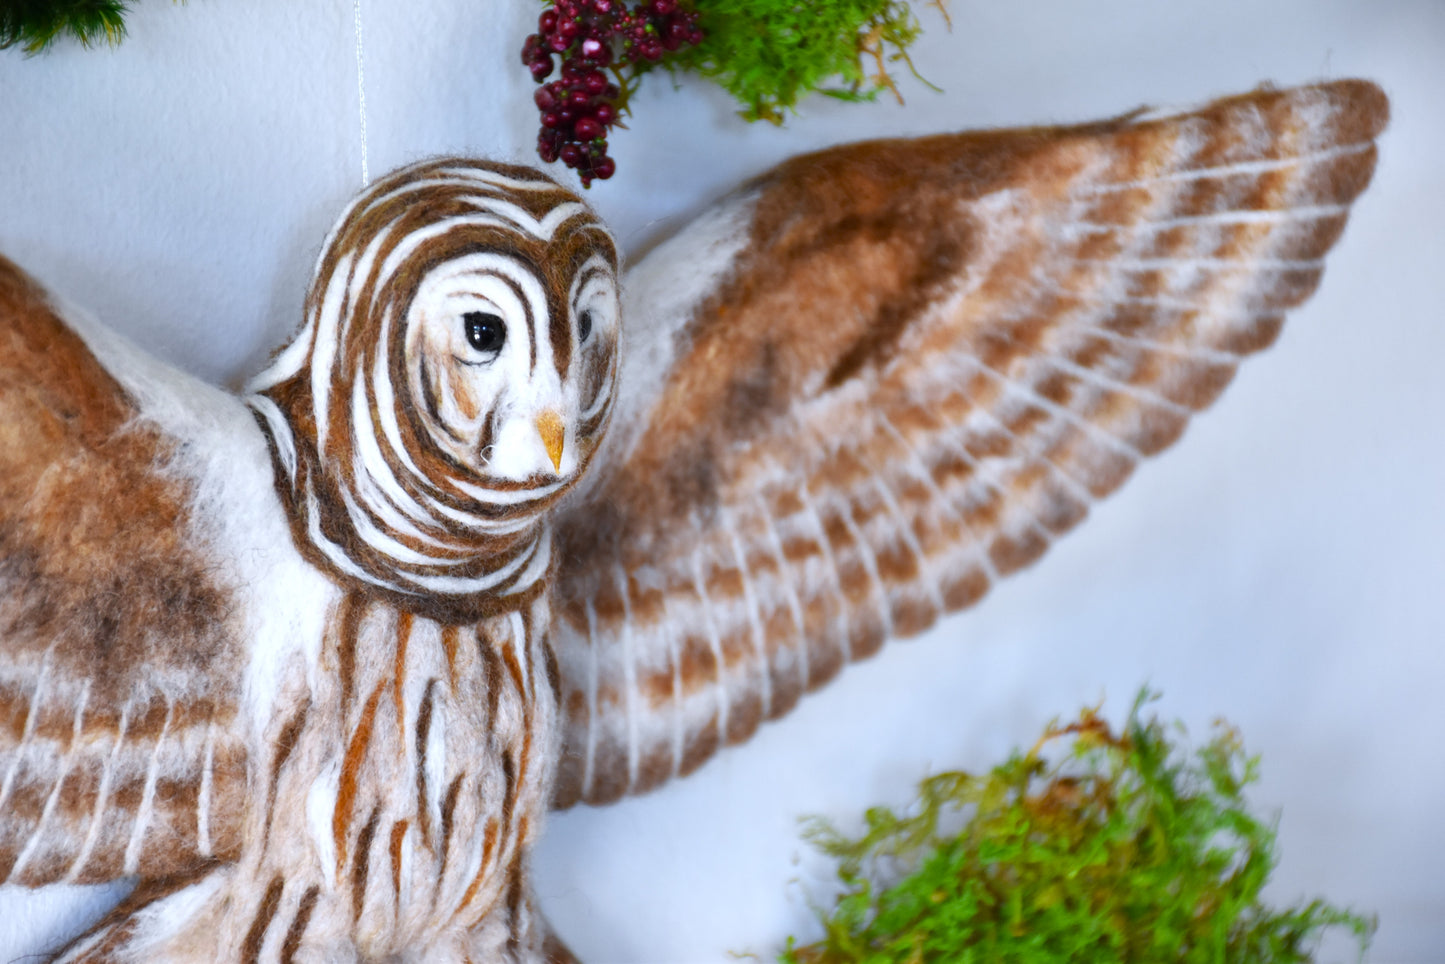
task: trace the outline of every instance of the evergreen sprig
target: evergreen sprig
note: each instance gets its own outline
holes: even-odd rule
[[[584,187],[612,176],[617,166],[609,154],[609,136],[631,110],[632,97],[644,76],[660,67],[671,72],[693,72],[717,82],[736,98],[746,121],[765,119],[779,125],[802,97],[815,91],[852,101],[869,100],[885,89],[899,95],[888,67],[900,59],[913,69],[905,50],[922,32],[910,6],[900,0],[813,0],[805,5],[794,0],[543,0],[537,31],[524,40],[520,59],[540,86],[533,94],[539,112],[538,155],[548,163],[560,160],[577,171]],[[930,0],[946,15],[943,0]]]
[[[870,100],[885,89],[898,94],[888,67],[901,60],[908,64],[906,49],[921,35],[921,27],[908,4],[897,0],[812,0],[806,4],[790,0],[694,0],[706,38],[697,48],[680,51],[665,63],[668,69],[694,72],[723,86],[741,105],[743,118],[781,123],[802,97],[816,91],[849,101]],[[933,0],[941,10],[943,0]]]
[[[788,947],[780,959],[787,964],[1000,964],[1180,962],[1191,964],[1279,964],[1309,961],[1323,933],[1336,927],[1354,933],[1362,956],[1376,922],[1318,900],[1280,911],[1264,906],[1259,895],[1275,863],[1275,827],[1249,812],[1241,792],[1257,776],[1258,758],[1246,757],[1236,731],[1221,726],[1209,743],[1190,757],[1171,744],[1162,723],[1141,716],[1150,694],[1140,693],[1122,733],[1117,735],[1093,708],[1065,727],[1052,723],[1035,746],[981,776],[949,771],[922,781],[915,816],[903,816],[883,807],[867,811],[865,834],[853,840],[819,819],[806,829],[807,839],[837,860],[844,891],[823,921],[827,935],[814,945]]]
[[[124,18],[130,5],[128,0],[0,0],[0,49],[21,45],[27,54],[34,54],[46,49],[62,36],[68,36],[88,47],[103,43],[114,46],[125,36]]]

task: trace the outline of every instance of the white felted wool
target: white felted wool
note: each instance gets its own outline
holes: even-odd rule
[[[928,764],[985,763],[1074,703],[1129,691],[1148,674],[1195,723],[1226,711],[1265,752],[1268,800],[1286,803],[1284,884],[1386,910],[1381,947],[1405,958],[1435,946],[1429,922],[1407,908],[1439,906],[1433,877],[1412,878],[1408,902],[1391,874],[1433,859],[1419,840],[1431,817],[1373,790],[1398,777],[1405,799],[1438,799],[1433,779],[1404,765],[1411,734],[1434,732],[1429,701],[1409,696],[1429,672],[1440,619],[1405,598],[1440,572],[1427,546],[1434,502],[1408,485],[1378,513],[1415,520],[1403,527],[1369,512],[1321,528],[1321,514],[1356,499],[1370,477],[1340,466],[1339,438],[1372,438],[1372,464],[1405,466],[1391,478],[1432,480],[1439,467],[1412,462],[1430,397],[1420,376],[1432,334],[1408,327],[1427,278],[1432,231],[1384,230],[1378,211],[1418,223],[1437,178],[1407,159],[1434,156],[1416,119],[1433,61],[1416,53],[1440,26],[1425,14],[1371,15],[1372,30],[1358,30],[1362,7],[1281,3],[1265,10],[1227,3],[1176,6],[1165,19],[1125,2],[1097,12],[1099,23],[1131,23],[1135,30],[1099,32],[1067,4],[1025,14],[993,10],[956,37],[931,37],[923,72],[956,92],[949,100],[915,96],[907,112],[826,104],[785,132],[731,128],[727,105],[698,89],[645,91],[630,134],[619,135],[620,175],[592,193],[630,249],[649,220],[683,208],[788,154],[847,136],[1102,116],[1145,101],[1188,102],[1253,85],[1262,71],[1289,82],[1315,77],[1328,48],[1338,70],[1384,78],[1398,107],[1381,177],[1332,262],[1330,286],[1275,352],[1179,448],[1030,573],[963,622],[947,621],[928,644],[891,651],[809,701],[782,727],[764,728],[752,747],[650,799],[556,818],[539,866],[551,917],[585,960],[723,959],[727,949],[764,945],[809,925],[806,901],[782,902],[799,812],[849,813],[880,799],[899,799]],[[318,236],[357,181],[349,10],[297,12],[263,3],[242,14],[219,8],[138,8],[132,40],[116,54],[0,63],[13,97],[0,106],[21,171],[0,178],[8,203],[0,247],[73,292],[144,344],[213,378],[259,356],[292,328]],[[457,41],[470,16],[456,5],[403,15],[370,11],[366,29],[373,171],[437,150],[492,154],[530,142],[527,88],[502,24]],[[641,787],[660,759],[679,770],[690,735],[716,725],[721,701],[690,700],[674,713],[610,715],[641,704],[632,689],[668,667],[667,636],[637,630],[609,653],[605,672],[620,682],[604,728],[584,737],[581,782],[595,784],[607,756],[622,789]],[[666,259],[642,261],[636,276],[674,306],[658,313],[634,381],[624,359],[617,412],[644,412],[693,340],[666,337],[739,255],[740,225],[730,221],[699,242],[670,287]],[[278,531],[278,520],[237,511],[234,522],[211,516],[193,542],[235,561],[236,591],[261,599],[253,581],[307,597],[305,571],[335,590],[298,552],[268,583],[277,554],[244,555],[245,533]],[[266,459],[203,469],[190,452],[230,453],[237,440],[210,447],[200,433],[166,429],[189,443],[165,462],[216,507],[269,489]],[[283,678],[297,649],[319,661],[323,632],[284,632],[289,604],[275,606],[272,655],[251,679]],[[327,859],[342,776],[318,765],[307,838]],[[356,662],[358,700],[382,684],[394,632],[368,623]],[[194,54],[225,86],[226,129],[207,127],[216,89],[203,80],[189,111],[187,84],[156,82]],[[792,610],[787,591],[757,583],[723,613],[750,638],[758,605]],[[1367,556],[1393,616],[1381,627],[1379,594],[1330,576],[1329,559]],[[281,948],[307,892],[282,891],[264,950]],[[436,727],[427,734],[427,786],[444,788],[452,754]],[[248,685],[247,713],[259,720],[289,698],[281,686]],[[639,569],[629,610],[640,619],[664,586]],[[1204,57],[1204,38],[1247,15],[1255,28]],[[737,528],[747,556],[755,520],[730,508],[716,517]],[[563,654],[562,676],[586,681],[605,670]],[[662,604],[685,623],[705,613],[695,595]],[[1342,745],[1368,747],[1342,765],[1311,766]],[[104,74],[145,78],[147,91],[93,82]],[[437,645],[421,634],[407,647],[423,669]],[[389,870],[390,842],[374,831],[375,866]],[[208,422],[241,424],[246,410],[221,406]],[[418,719],[424,695],[402,687],[406,710]],[[732,549],[705,555],[702,585]],[[1360,343],[1359,318],[1390,316]],[[1138,50],[1159,51],[1159,69],[1139,65]],[[1279,679],[1310,684],[1281,701]],[[66,111],[44,108],[73,82]],[[728,704],[728,720],[747,720],[746,701]],[[316,74],[297,84],[287,58]],[[158,178],[150,156],[177,160]],[[262,906],[271,881],[259,879],[253,905]],[[795,446],[828,448],[814,431]],[[174,149],[133,143],[176,137]],[[83,156],[84,177],[60,176]],[[850,436],[863,419],[829,426]],[[0,950],[16,931],[0,923]],[[646,433],[618,418],[635,442]],[[300,28],[274,35],[279,18]],[[42,117],[47,134],[24,135]]]
[[[1261,91],[1156,120],[862,143],[790,160],[656,252],[632,298],[647,349],[624,436],[596,488],[552,513],[606,443],[621,345],[615,240],[578,198],[529,169],[443,157],[384,176],[344,211],[319,257],[300,331],[241,400],[170,371],[78,315],[68,322],[20,270],[0,263],[0,305],[8,341],[6,557],[5,782],[0,788],[0,871],[20,886],[141,879],[115,911],[60,952],[59,960],[387,958],[542,960],[562,953],[534,907],[528,861],[548,806],[608,802],[689,773],[891,638],[914,635],[1032,562],[1220,394],[1241,358],[1273,342],[1287,310],[1311,295],[1354,200],[1369,182],[1388,104],[1373,84],[1350,81],[1280,92]],[[657,280],[693,272],[680,298]]]
[[[456,159],[416,165],[381,180],[343,215],[320,259],[304,326],[245,402],[155,362],[81,315],[61,309],[9,262],[0,262],[0,309],[11,368],[0,397],[7,434],[6,647],[0,674],[7,723],[0,790],[0,856],[5,882],[28,887],[140,878],[120,908],[63,950],[60,960],[422,956],[429,960],[540,959],[546,937],[528,887],[527,860],[547,807],[557,752],[556,684],[546,641],[550,539],[540,520],[583,471],[607,424],[617,360],[616,255],[612,239],[576,197],[535,172]],[[545,461],[493,457],[495,446],[528,445]],[[477,317],[496,325],[492,338],[478,336]],[[533,427],[530,439],[509,430],[516,421]]]

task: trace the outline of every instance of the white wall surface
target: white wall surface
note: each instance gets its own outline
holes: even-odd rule
[[[1373,961],[1445,961],[1445,698],[1445,378],[1445,229],[1445,3],[1431,0],[952,0],[953,32],[931,11],[914,62],[945,94],[904,79],[908,105],[847,106],[819,97],[784,129],[743,125],[722,93],[699,82],[652,79],[613,149],[620,172],[589,195],[629,247],[742,178],[796,152],[859,137],[1094,119],[1144,104],[1183,106],[1257,85],[1363,75],[1382,83],[1395,104],[1374,185],[1362,198],[1314,300],[1293,315],[1275,349],[1248,364],[1215,409],[1036,566],[923,638],[889,648],[698,774],[647,798],[555,817],[537,859],[538,890],[557,928],[586,962],[726,962],[734,950],[770,954],[789,934],[816,935],[805,885],[827,871],[798,841],[797,817],[820,813],[848,823],[874,802],[902,803],[927,769],[985,766],[1034,737],[1048,719],[1104,697],[1116,719],[1144,681],[1165,692],[1160,709],[1201,736],[1219,714],[1238,724],[1265,767],[1255,800],[1280,814],[1282,861],[1272,893],[1281,902],[1317,893],[1381,915]],[[351,0],[141,0],[118,51],[62,47],[40,58],[0,51],[0,250],[164,358],[216,381],[244,376],[296,325],[307,276],[326,228],[361,179]],[[373,174],[430,153],[464,152],[525,161],[534,136],[529,80],[515,53],[539,6],[532,0],[363,0],[368,137]],[[0,961],[28,952],[77,921],[47,899],[0,887]]]

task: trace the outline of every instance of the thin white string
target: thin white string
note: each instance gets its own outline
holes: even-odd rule
[[[362,0],[354,0],[353,5],[355,37],[360,129],[361,167],[362,187],[368,186],[369,182],[368,151],[366,122],[367,118],[365,96],[362,18]]]

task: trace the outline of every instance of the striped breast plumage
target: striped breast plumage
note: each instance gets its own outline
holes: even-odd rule
[[[170,918],[161,947],[174,956],[195,960],[387,959],[414,954],[428,960],[532,960],[547,938],[528,889],[527,856],[545,815],[556,754],[556,677],[545,639],[546,601],[541,596],[522,608],[464,625],[439,623],[353,593],[340,593],[333,602],[314,662],[298,649],[276,681],[283,710],[267,722],[254,760],[251,807],[241,834],[249,844],[233,863],[170,895],[148,896],[150,918]],[[141,942],[133,913],[97,929],[73,951],[83,960],[120,941]]]
[[[611,801],[688,773],[883,644],[977,602],[997,580],[1030,565],[1149,457],[1170,446],[1311,293],[1373,168],[1389,106],[1372,83],[1343,81],[1289,90],[1263,89],[1176,115],[846,145],[789,161],[741,186],[619,276],[619,246],[584,202],[536,170],[451,157],[414,164],[371,184],[344,212],[322,249],[297,333],[239,398],[152,361],[0,260],[0,882],[29,886],[139,878],[128,898],[54,954],[66,961],[570,961],[540,917],[528,884],[528,856],[547,808]]]

